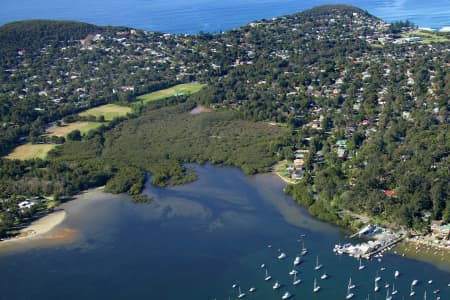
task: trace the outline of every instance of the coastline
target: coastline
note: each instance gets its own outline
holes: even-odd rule
[[[273,173],[286,183],[289,184],[295,184],[299,182],[300,181],[297,181],[285,176],[282,174],[283,170],[281,170],[281,169],[285,163],[286,165],[287,161],[285,160],[277,162],[275,165],[273,165],[271,169]]]
[[[0,246],[14,243],[23,242],[39,238],[52,231],[56,227],[60,224],[66,219],[67,213],[61,209],[46,215],[34,221],[30,224],[24,228],[20,230],[20,232],[17,236],[7,239],[0,241]]]
[[[450,249],[422,241],[414,240],[416,239],[407,238],[399,244],[393,249],[393,253],[412,259],[429,263],[445,271],[450,272]]]

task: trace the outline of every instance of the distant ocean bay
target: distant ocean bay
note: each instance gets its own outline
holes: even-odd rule
[[[439,29],[450,25],[450,0],[434,0],[430,1],[416,0],[343,0],[336,1],[330,0],[231,0],[224,1],[200,0],[79,0],[20,0],[16,1],[6,0],[0,0],[0,25],[13,21],[32,19],[72,20],[88,22],[99,25],[121,25],[141,29],[171,33],[178,33],[219,32],[242,26],[252,21],[271,18],[283,15],[299,12],[322,4],[339,3],[357,6],[386,21],[410,20],[420,27]]]

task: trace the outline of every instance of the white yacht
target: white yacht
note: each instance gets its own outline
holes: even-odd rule
[[[397,269],[394,273],[394,277],[397,278],[400,274],[398,270]]]
[[[377,282],[381,280],[381,276],[379,276],[378,272],[378,270],[375,278],[376,283]]]
[[[317,255],[316,258],[316,264],[314,269],[316,270],[320,270],[322,267],[321,263],[320,265],[319,263],[319,259]]]
[[[281,260],[285,258],[286,258],[286,254],[283,252],[281,252],[278,257],[279,260]]]
[[[256,290],[256,288],[255,287],[251,287],[249,290],[249,292],[255,292]]]
[[[323,280],[327,279],[328,278],[328,274],[327,273],[323,273],[325,274],[322,274],[320,278]]]
[[[279,289],[281,286],[282,285],[278,282],[280,281],[276,281],[272,288],[275,290]]]
[[[307,248],[305,248],[304,243],[304,241],[302,241],[302,246],[301,255],[303,256],[307,254],[308,252]]]
[[[378,292],[379,290],[378,281],[375,280],[374,292]]]
[[[301,258],[298,256],[296,256],[293,263],[295,267],[296,266],[299,265],[301,262]]]
[[[320,286],[317,285],[317,281],[315,277],[314,282],[313,292],[318,292],[320,290]]]
[[[240,286],[238,288],[239,293],[238,291],[238,297],[239,299],[245,297],[246,295],[243,291],[242,293]]]
[[[301,283],[301,279],[297,279],[296,273],[295,275],[294,273],[293,285],[297,285]]]
[[[413,288],[413,287],[412,283],[410,289],[410,294],[409,294],[411,297],[415,295],[415,292]]]
[[[295,269],[294,269],[290,271],[289,274],[290,275],[292,276],[293,275],[297,274],[299,272]]]
[[[281,298],[282,299],[288,299],[292,297],[292,294],[288,291],[286,291]]]
[[[350,277],[347,289],[346,299],[351,299],[354,295],[355,294],[351,292],[351,289],[355,287],[353,284],[352,286],[351,279]]]
[[[359,265],[358,270],[362,270],[366,267],[362,264],[361,258],[359,260]]]
[[[395,287],[395,283],[394,281],[392,288],[392,289],[391,295],[396,295],[398,292]]]
[[[413,285],[411,286],[416,286],[418,284],[418,280],[416,279],[414,279],[411,284]]]
[[[349,289],[353,289],[357,286],[356,285],[352,283],[351,277],[350,276],[349,281],[348,287]]]
[[[263,280],[267,281],[271,280],[272,277],[268,274],[268,271],[266,267],[265,272],[265,279]]]
[[[386,294],[386,300],[392,300],[392,297],[389,293],[389,289],[388,287]]]

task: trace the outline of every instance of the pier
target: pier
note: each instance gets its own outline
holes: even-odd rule
[[[389,248],[396,244],[402,240],[403,240],[404,236],[401,236],[391,241],[384,245],[383,245],[376,249],[372,251],[362,255],[362,258],[368,259],[372,256]]]

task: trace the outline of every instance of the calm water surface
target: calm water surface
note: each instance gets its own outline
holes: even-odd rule
[[[370,299],[385,299],[385,281],[392,283],[394,270],[400,270],[401,276],[394,282],[399,292],[395,299],[409,298],[409,284],[414,279],[419,279],[416,298],[420,300],[427,289],[428,299],[436,299],[432,291],[439,288],[441,299],[450,299],[450,273],[428,264],[393,255],[385,255],[382,262],[364,262],[367,268],[358,272],[358,261],[346,256],[335,256],[331,249],[334,244],[345,240],[345,233],[332,226],[315,220],[282,193],[283,183],[272,175],[245,176],[236,168],[218,168],[207,165],[197,168],[200,179],[192,184],[166,189],[148,187],[145,192],[156,198],[151,204],[133,204],[128,196],[106,194],[99,192],[86,194],[79,199],[66,204],[67,218],[57,231],[69,228],[78,232],[77,239],[68,244],[34,247],[0,255],[0,268],[2,275],[0,282],[0,299],[229,299],[236,299],[237,292],[231,285],[238,282],[246,292],[253,285],[258,290],[245,299],[280,299],[283,292],[287,290],[296,295],[294,299],[345,299],[347,284],[350,276],[357,286],[354,299],[364,299],[370,292]],[[298,239],[304,234],[305,247],[310,249],[299,269],[302,283],[294,288],[288,272],[292,269],[292,262],[301,245]],[[264,282],[264,272],[259,266],[266,263],[271,276],[285,285],[280,291],[272,291],[273,282]],[[312,293],[313,280],[324,272],[331,276],[325,281],[318,279],[322,290],[316,294]],[[378,271],[383,287],[377,295],[373,293],[373,280]],[[324,267],[321,271],[313,271],[317,255]],[[281,261],[277,259],[278,248],[287,253],[287,258]],[[434,280],[432,286],[425,283],[430,279]],[[386,271],[379,271],[381,267],[386,267]]]
[[[216,32],[238,27],[252,21],[295,13],[319,5],[334,3],[343,3],[357,6],[389,22],[408,19],[422,27],[428,27],[439,28],[450,25],[450,0],[425,1],[421,0],[269,0],[232,0],[222,1],[200,0],[110,0],[79,0],[75,1],[67,0],[0,0],[0,24],[12,21],[28,19],[59,19],[83,21],[101,25],[124,25],[147,30],[175,33],[198,33],[199,31]]]

